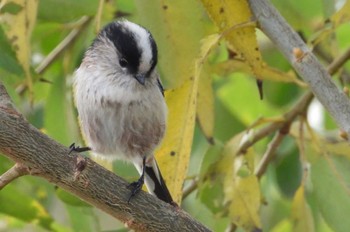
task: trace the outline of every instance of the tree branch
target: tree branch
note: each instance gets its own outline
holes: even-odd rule
[[[19,163],[16,163],[15,165],[3,174],[0,177],[0,190],[2,189],[8,184],[21,176],[29,174],[28,168],[25,166]]]
[[[327,110],[340,128],[348,134],[350,134],[350,102],[347,96],[337,87],[324,67],[319,62],[300,37],[288,24],[285,20],[269,2],[268,0],[249,0],[250,7],[262,30],[278,48],[292,65],[298,73],[309,86],[311,90],[318,99]],[[295,49],[299,50],[299,55],[295,53]]]
[[[31,175],[39,176],[74,194],[90,204],[102,210],[125,223],[126,226],[137,231],[210,231],[207,228],[192,218],[185,212],[179,208],[166,203],[149,194],[142,191],[128,203],[127,201],[130,194],[129,183],[107,170],[88,158],[84,159],[85,165],[81,166],[82,160],[75,153],[69,154],[69,149],[51,139],[27,122],[17,110],[13,108],[11,101],[2,83],[0,81],[0,152],[17,163],[23,164],[28,170]]]
[[[272,140],[269,144],[255,172],[255,176],[256,175],[258,179],[260,179],[264,173],[265,173],[270,162],[275,157],[276,151],[279,146],[282,142],[284,138],[288,133],[289,132],[289,128],[283,128],[277,132]],[[289,127],[289,123],[285,126]]]

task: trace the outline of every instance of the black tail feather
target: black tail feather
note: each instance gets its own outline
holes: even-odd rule
[[[146,177],[146,184],[148,180],[149,177],[151,181],[152,181],[154,185],[154,189],[149,189],[149,191],[153,193],[155,195],[160,199],[168,203],[172,204],[173,202],[173,200],[169,191],[165,183],[158,166],[156,162],[155,165],[157,169],[156,171],[158,172],[159,180],[156,173],[154,169],[154,165],[150,167],[146,165],[145,174],[146,174],[145,179]],[[146,186],[149,188],[152,186]]]

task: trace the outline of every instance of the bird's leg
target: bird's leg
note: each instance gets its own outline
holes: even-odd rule
[[[91,148],[89,147],[83,147],[75,146],[75,143],[73,143],[69,146],[70,150],[69,153],[67,154],[69,154],[74,151],[79,153],[91,150]]]
[[[130,187],[132,187],[131,194],[128,200],[128,204],[133,196],[134,197],[140,190],[141,190],[144,183],[145,166],[146,161],[146,157],[143,158],[142,173],[139,179],[136,181],[130,184]]]

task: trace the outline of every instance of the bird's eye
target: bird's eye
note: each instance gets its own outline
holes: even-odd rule
[[[123,58],[122,57],[119,61],[120,66],[122,67],[126,67],[128,64],[127,60]]]

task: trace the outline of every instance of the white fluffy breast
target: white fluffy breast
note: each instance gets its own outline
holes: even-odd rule
[[[164,134],[165,128],[167,111],[165,102],[157,84],[156,77],[150,78],[143,86],[135,80],[128,77],[118,78],[112,73],[107,73],[92,64],[84,64],[75,72],[74,89],[75,102],[78,110],[81,129],[88,146],[95,152],[100,154],[129,160],[136,156],[150,155],[160,142]]]

